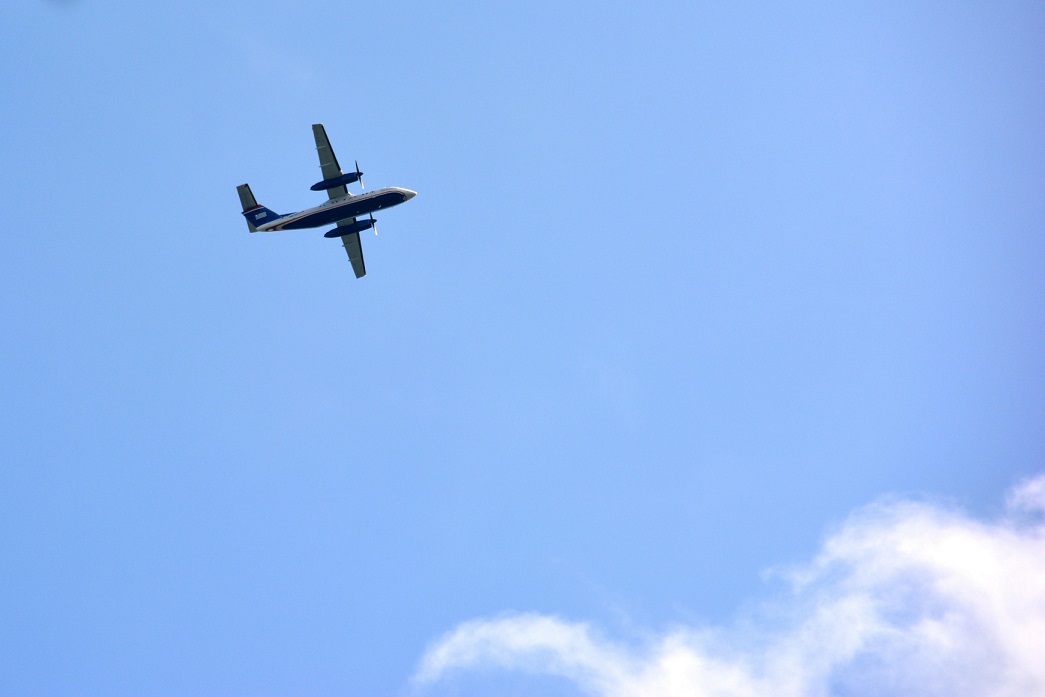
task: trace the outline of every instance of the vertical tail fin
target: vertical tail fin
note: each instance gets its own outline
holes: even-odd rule
[[[256,224],[265,224],[282,216],[263,206],[258,204],[248,184],[244,184],[237,187],[237,192],[239,196],[242,207],[242,212],[251,233],[257,231]]]

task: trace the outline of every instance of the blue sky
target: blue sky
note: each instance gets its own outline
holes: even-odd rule
[[[781,591],[765,568],[814,562],[854,512],[883,496],[961,512],[965,522],[1009,520],[1005,500],[1044,469],[1045,187],[1045,10],[1033,3],[825,3],[528,3],[377,4],[190,2],[167,5],[79,1],[7,3],[0,9],[3,111],[0,390],[0,692],[7,694],[409,694],[474,688],[413,680],[441,638],[475,618],[530,617],[591,625],[623,644],[676,627],[735,627],[752,607]],[[316,231],[248,235],[234,187],[247,180],[261,203],[285,213],[323,200],[307,187],[320,178],[309,124],[323,122],[342,164],[358,158],[368,186],[407,186],[419,196],[380,217],[380,237],[363,236],[368,276],[356,282],[341,247]],[[491,694],[601,689],[571,674],[521,679],[508,661],[482,685]]]

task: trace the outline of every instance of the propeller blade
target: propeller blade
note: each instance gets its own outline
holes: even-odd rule
[[[376,237],[378,234],[376,223],[376,221],[373,216],[370,212],[369,216],[372,223],[372,227],[374,231]]]
[[[365,186],[363,183],[362,173],[359,168],[358,161],[357,159],[355,162],[356,174],[357,172],[359,182],[361,186],[361,190],[365,190]]]

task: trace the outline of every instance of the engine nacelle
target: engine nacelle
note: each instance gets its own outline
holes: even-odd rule
[[[335,228],[324,233],[324,237],[329,238],[338,238],[356,232],[361,232],[372,227],[376,221],[370,218],[366,218],[355,222],[349,225],[341,226]]]
[[[362,173],[355,171],[340,175],[336,177],[328,179],[318,182],[310,187],[311,190],[316,191],[328,190],[355,182],[360,180]]]

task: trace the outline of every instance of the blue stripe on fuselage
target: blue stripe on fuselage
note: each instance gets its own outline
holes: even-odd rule
[[[398,191],[391,191],[359,201],[358,197],[349,199],[345,202],[316,211],[301,218],[279,225],[278,229],[299,229],[317,227],[331,224],[344,219],[360,216],[386,208],[400,204],[407,200],[406,195]]]

